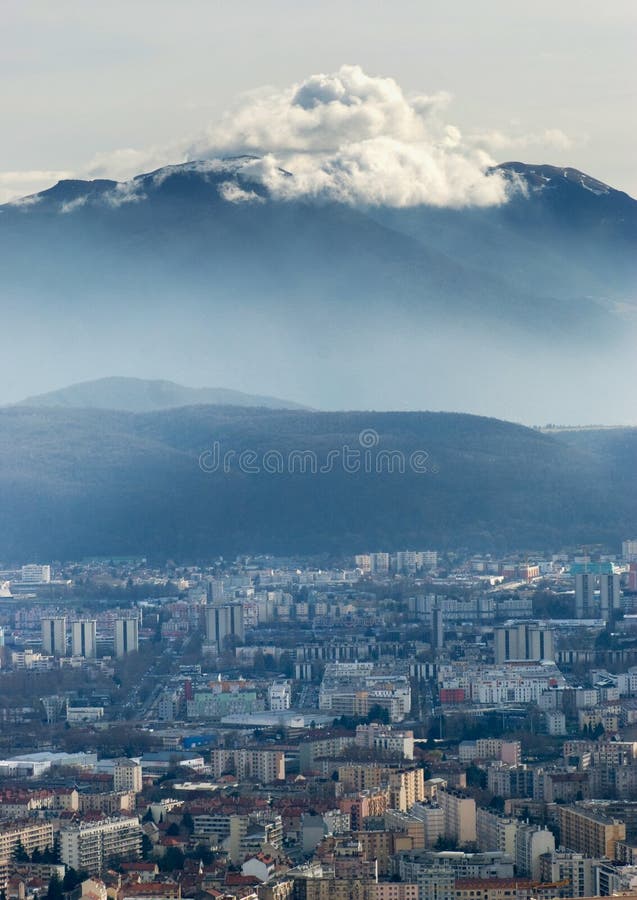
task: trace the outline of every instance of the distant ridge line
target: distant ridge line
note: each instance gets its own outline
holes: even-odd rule
[[[310,408],[295,402],[267,395],[250,394],[233,389],[216,387],[193,388],[162,379],[144,379],[135,377],[111,376],[103,378],[76,383],[64,388],[28,397],[14,405],[19,406],[73,409],[97,409],[132,412],[148,412],[194,405],[213,405],[302,410]]]

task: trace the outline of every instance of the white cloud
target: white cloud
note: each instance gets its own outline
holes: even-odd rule
[[[71,213],[77,209],[82,208],[86,203],[88,199],[88,195],[83,195],[71,200],[63,203],[60,208],[60,212],[64,214]]]
[[[264,202],[264,198],[252,190],[247,191],[240,187],[236,182],[227,181],[221,183],[218,188],[218,192],[223,199],[229,202],[235,203],[254,202]]]
[[[446,122],[441,114],[450,100],[447,94],[407,96],[393,79],[367,75],[360,67],[345,65],[335,73],[315,75],[284,90],[268,90],[249,95],[236,107],[189,145],[186,154],[189,159],[248,154],[264,157],[262,164],[244,168],[244,175],[261,178],[276,196],[289,199],[300,196],[331,199],[354,204],[384,204],[404,206],[426,203],[442,206],[487,205],[506,201],[507,181],[499,174],[486,171],[494,163],[482,147],[465,140],[458,128]],[[286,177],[281,168],[295,173],[293,178]]]
[[[118,207],[124,204],[138,202],[146,198],[141,183],[135,180],[119,183],[116,187],[106,192],[103,196],[104,201],[111,207]]]
[[[394,79],[369,76],[358,66],[343,65],[334,75],[313,75],[305,81],[282,90],[264,90],[247,94],[236,108],[226,113],[218,123],[211,124],[201,137],[192,144],[188,151],[191,158],[200,158],[210,151],[234,155],[245,154],[330,152],[347,144],[383,137],[391,137],[408,143],[431,139],[431,125],[426,121],[447,104],[450,98],[445,93],[432,96],[416,95],[408,99]]]

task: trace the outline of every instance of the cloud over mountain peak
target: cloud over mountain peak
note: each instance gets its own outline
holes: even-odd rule
[[[568,147],[569,137],[557,129],[548,128],[539,133],[508,134],[501,130],[475,129],[465,134],[447,118],[450,96],[444,92],[430,94],[406,92],[394,78],[367,74],[359,65],[343,65],[334,72],[316,74],[286,87],[261,88],[242,95],[234,106],[195,135],[178,138],[169,144],[137,148],[126,147],[96,154],[90,162],[75,173],[61,172],[59,178],[113,179],[124,182],[141,172],[188,163],[224,166],[229,158],[241,157],[241,182],[254,182],[240,189],[227,187],[223,198],[235,203],[260,202],[264,191],[276,199],[334,200],[356,206],[410,207],[420,205],[458,208],[499,206],[524,185],[512,174],[496,169],[492,153],[550,146]],[[14,200],[49,185],[56,173],[36,172],[0,174],[0,201]],[[112,198],[115,204],[139,199],[137,191],[114,191]]]
[[[506,201],[509,184],[500,172],[488,171],[493,161],[480,145],[464,139],[459,129],[445,121],[442,113],[448,102],[447,94],[407,96],[394,79],[368,75],[357,65],[344,65],[335,73],[314,75],[283,90],[264,90],[247,96],[186,148],[186,159],[210,158],[228,155],[255,154],[263,158],[252,165],[252,177],[263,182],[275,196],[285,199],[304,197],[333,199],[353,204],[403,206],[426,204],[437,206],[492,205]],[[282,169],[294,171],[295,179],[287,179]]]

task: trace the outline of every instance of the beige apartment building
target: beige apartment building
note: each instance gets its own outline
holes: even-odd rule
[[[120,792],[132,792],[137,793],[141,792],[143,784],[141,764],[128,758],[123,758],[116,759],[113,771],[113,786],[115,791]]]
[[[455,839],[460,846],[476,842],[477,837],[476,814],[476,804],[474,799],[457,792],[446,789],[439,790],[437,796],[438,802],[444,813],[446,836]]]
[[[357,878],[349,878],[339,879],[331,877],[294,877],[293,900],[375,900],[375,881]]]
[[[373,896],[374,900],[418,900],[418,885],[414,883],[378,882],[374,887]]]
[[[37,821],[33,822],[0,822],[0,891],[6,891],[8,885],[9,871],[9,864],[21,844],[25,851],[30,857],[35,850],[42,852],[48,849],[52,849],[54,844],[53,827],[50,822]]]
[[[416,802],[422,802],[425,798],[424,773],[422,768],[409,769],[391,772],[389,777],[390,799],[391,808],[405,812],[409,811]]]
[[[337,770],[339,783],[345,792],[350,793],[377,789],[385,786],[389,786],[389,802],[390,808],[406,812],[410,810],[416,802],[420,802],[425,799],[424,775],[422,768],[399,769],[374,763],[364,764],[352,763],[338,766]]]
[[[615,846],[618,841],[624,841],[626,836],[626,824],[618,819],[613,819],[589,809],[572,807],[559,807],[558,812],[560,831],[560,842],[563,847],[593,858],[615,858]]]

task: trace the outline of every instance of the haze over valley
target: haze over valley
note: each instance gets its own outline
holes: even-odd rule
[[[135,177],[62,180],[50,188],[0,207],[0,278],[6,330],[29,339],[6,344],[0,363],[0,402],[8,403],[72,383],[113,375],[169,380],[192,385],[219,384],[251,394],[264,393],[321,409],[431,409],[473,412],[523,422],[630,424],[636,420],[635,404],[624,388],[635,379],[637,203],[629,195],[574,169],[516,162],[496,164],[481,139],[449,125],[444,99],[406,94],[393,79],[367,75],[357,66],[345,66],[330,75],[313,76],[287,90],[250,100],[199,137],[164,150],[186,160]],[[123,172],[150,157],[111,158],[111,169]]]

